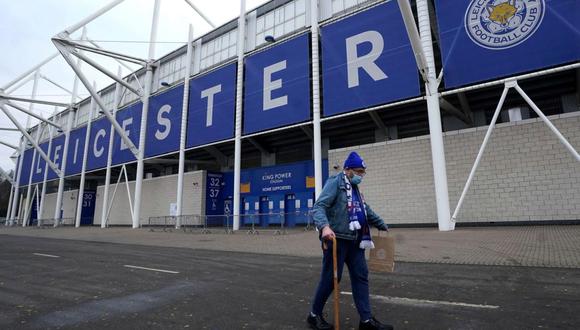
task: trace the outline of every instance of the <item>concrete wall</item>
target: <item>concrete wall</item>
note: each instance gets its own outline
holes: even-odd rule
[[[457,222],[479,222],[555,220],[580,220],[580,165],[543,122],[538,119],[530,119],[512,123],[499,124],[493,133],[458,218]],[[368,166],[367,175],[363,181],[362,190],[368,203],[389,223],[436,223],[436,209],[429,135],[407,139],[395,140],[352,148],[330,150],[329,155],[329,166],[337,163],[342,165],[347,154],[353,150],[359,152]],[[451,210],[454,211],[488,126],[445,133],[444,138]],[[580,111],[548,117],[576,149],[580,151]],[[336,172],[331,168],[330,173]]]
[[[63,219],[74,219],[76,214],[77,200],[78,194],[78,190],[72,190],[68,191],[63,191]],[[45,199],[43,213],[40,217],[42,219],[53,219],[56,205],[57,193],[51,194],[46,194]]]
[[[177,175],[171,175],[143,180],[143,185],[141,211],[141,224],[148,224],[149,217],[160,216],[166,216],[170,214],[170,204],[176,202],[177,194]],[[183,215],[200,214],[205,214],[205,185],[206,171],[197,171],[195,172],[184,173],[183,211]],[[123,182],[118,186],[109,217],[109,225],[131,225],[132,223],[128,197],[125,183]],[[104,186],[98,186],[97,193],[95,211],[94,225],[100,225],[103,205]],[[135,183],[133,180],[129,185],[132,202],[134,197],[134,191]],[[111,187],[109,198],[111,198],[115,187],[113,183]]]

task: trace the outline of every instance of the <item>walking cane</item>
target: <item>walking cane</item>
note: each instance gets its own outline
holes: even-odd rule
[[[337,262],[337,249],[336,238],[332,236],[333,246],[333,260],[334,294],[334,308],[335,330],[339,330],[339,294],[340,296],[339,289],[338,279]]]
[[[332,242],[333,264],[333,281],[334,303],[334,329],[338,330],[340,329],[339,322],[339,298],[340,294],[339,291],[337,258],[337,249],[336,238],[332,236]],[[325,251],[327,248],[326,242],[324,243]]]

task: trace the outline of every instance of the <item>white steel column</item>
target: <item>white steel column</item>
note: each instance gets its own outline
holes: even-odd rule
[[[12,92],[18,88],[13,88],[13,85],[17,83],[21,80],[25,78],[38,69],[55,58],[60,54],[58,52],[48,57],[44,60],[16,78],[10,82],[0,88],[6,90],[7,94],[10,88]]]
[[[14,183],[11,185],[10,192],[8,206],[5,218],[5,226],[7,226],[9,221],[9,219],[11,212],[13,200],[13,196],[15,185],[17,185],[17,183]]]
[[[17,164],[15,171],[15,184],[13,196],[12,207],[9,219],[11,225],[12,224],[16,215],[16,211],[19,200],[19,195],[20,193],[19,189],[20,183],[21,170],[23,163],[24,153],[26,145],[26,139],[22,138],[19,158]],[[28,120],[27,127],[29,126],[29,118]]]
[[[55,208],[54,218],[55,222],[54,221],[55,228],[58,224],[58,219],[60,219],[60,210],[62,206],[62,199],[64,188],[66,165],[68,152],[68,148],[70,137],[70,132],[74,121],[72,117],[77,117],[78,111],[72,112],[72,108],[67,120],[67,125],[65,133],[65,143],[63,153],[63,157],[61,169],[62,169],[62,174],[59,180],[59,184],[57,194],[57,200]],[[78,92],[79,80],[79,75],[75,73],[71,98],[71,105],[75,104]],[[81,39],[86,38],[86,28],[83,24],[68,30],[67,30],[70,34],[78,29],[78,28],[83,27]],[[86,140],[85,143],[89,143]]]
[[[245,24],[246,0],[240,0],[240,15],[238,21],[238,38],[237,47],[238,53],[237,62],[237,76],[236,99],[235,132],[235,144],[234,167],[234,181],[233,204],[233,230],[239,230],[240,224],[240,203],[241,199],[240,192],[241,166],[241,146],[242,124],[242,108],[243,104],[242,100],[243,96],[244,64],[245,40]]]
[[[444,149],[438,91],[438,84],[436,76],[435,62],[432,43],[431,26],[429,15],[428,0],[416,0],[418,16],[419,26],[421,37],[421,42],[428,68],[426,86],[426,93],[430,134],[431,150],[433,165],[438,224],[440,231],[449,231],[454,230],[454,224],[450,218],[450,212],[447,180],[446,165]]]
[[[20,180],[22,169],[23,163],[24,153],[26,149],[27,141],[24,137],[21,140],[20,151],[19,160],[18,158],[17,167],[15,173],[15,185],[13,197],[12,207],[10,217],[10,224],[12,224],[16,215],[16,210],[18,209],[20,193],[19,188],[20,184]],[[30,128],[31,121],[31,117],[27,115],[26,129]],[[32,169],[32,163],[31,166]]]
[[[112,158],[112,153],[114,138],[114,128],[111,123],[109,142],[105,184],[104,190],[103,205],[101,217],[101,228],[106,228],[106,221],[107,223],[109,197],[110,183],[111,174]],[[114,102],[112,112],[112,116],[115,117],[117,111],[121,96],[122,88],[121,84],[116,83],[116,87],[114,97]],[[122,78],[122,69],[119,65],[118,72],[118,77]]]
[[[55,209],[54,220],[55,220],[54,225],[56,228],[58,225],[58,221],[56,221],[61,219],[60,211],[62,206],[62,200],[64,189],[65,176],[66,166],[70,136],[70,132],[72,127],[73,117],[74,113],[71,111],[67,119],[67,127],[65,133],[65,140],[64,144],[62,161],[60,171],[59,184],[58,188],[56,205]],[[77,96],[73,94],[73,100]]]
[[[564,146],[566,147],[576,160],[580,162],[580,155],[555,126],[551,122],[533,101],[517,83],[513,86],[516,90],[524,99],[528,104],[544,122],[557,137]]]
[[[191,73],[193,50],[193,27],[190,23],[189,27],[186,62],[186,68],[184,82],[184,89],[182,111],[179,158],[177,194],[177,212],[176,229],[181,227],[182,206],[183,192],[184,169],[186,138],[188,113],[189,93],[190,77]]]
[[[140,222],[140,213],[144,164],[144,155],[146,139],[147,123],[147,117],[149,105],[149,98],[151,90],[153,71],[153,62],[155,54],[155,44],[156,40],[159,17],[160,0],[155,0],[150,39],[148,62],[146,69],[146,73],[144,81],[144,93],[142,97],[142,102],[143,104],[141,117],[140,135],[138,148],[137,167],[135,190],[135,197],[133,221],[133,228],[139,228]]]
[[[31,203],[30,197],[31,197],[32,180],[33,174],[34,164],[36,160],[36,155],[37,153],[36,148],[33,152],[33,157],[32,159],[27,190],[27,198],[25,207],[24,218],[22,224],[23,228],[24,227],[28,226],[29,206]],[[40,73],[38,69],[34,74],[34,77],[32,90],[31,99],[35,100],[37,93],[39,80],[40,78]],[[38,145],[40,138],[42,134],[42,123],[37,124],[37,131],[36,144]],[[30,103],[28,111],[33,112],[34,110],[34,103]]]
[[[38,208],[38,215],[39,219],[42,217],[44,206],[46,191],[47,182],[48,168],[48,163],[46,163],[44,172],[43,183],[40,198],[40,204]],[[51,126],[49,129],[49,137],[48,152],[50,155],[52,148],[52,140],[54,127]],[[54,110],[53,119],[56,114],[57,114],[58,110],[55,106],[55,112]],[[38,224],[40,227],[40,222]]]
[[[77,198],[77,205],[75,219],[75,227],[79,228],[80,226],[82,211],[84,196],[84,192],[86,175],[85,174],[86,170],[87,160],[89,145],[93,116],[95,112],[96,103],[92,97],[91,99],[88,122],[86,129],[85,140],[81,173],[81,177],[79,187]],[[97,89],[96,82],[94,82],[92,87],[96,90]],[[103,109],[101,111],[107,111],[109,110]]]
[[[312,40],[311,45],[312,57],[312,94],[313,98],[312,102],[313,110],[313,129],[314,163],[315,185],[315,199],[319,196],[322,191],[322,151],[321,130],[320,87],[320,78],[319,55],[319,41],[318,12],[318,0],[311,0],[310,16],[311,20],[311,34]]]
[[[31,165],[31,169],[29,175],[28,185],[27,190],[27,195],[26,193],[27,198],[25,207],[24,220],[22,226],[25,227],[27,226],[28,218],[30,215],[29,211],[29,207],[32,201],[30,200],[32,185],[32,180],[34,172],[36,169],[34,165],[36,161],[36,150],[34,150]],[[39,144],[41,136],[43,133],[44,127],[42,127],[42,123],[37,124],[37,131],[36,144]],[[50,153],[47,154],[50,156]]]
[[[465,197],[469,189],[476,171],[478,167],[488,142],[493,131],[494,130],[497,119],[498,118],[506,98],[509,90],[513,85],[513,83],[506,84],[503,91],[498,104],[495,111],[492,119],[485,136],[473,166],[459,200],[455,210],[452,216],[452,222],[455,223],[458,214],[462,206]]]
[[[125,0],[113,0],[113,1],[103,7],[97,11],[83,19],[74,25],[71,26],[65,29],[63,32],[70,34],[74,33],[74,32],[83,27],[84,27],[91,22],[97,18],[104,14],[124,1]]]

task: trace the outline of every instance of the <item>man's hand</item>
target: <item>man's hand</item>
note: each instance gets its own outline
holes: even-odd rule
[[[333,231],[330,227],[331,226],[325,226],[322,230],[322,239],[325,240],[329,240],[335,237],[335,233]]]

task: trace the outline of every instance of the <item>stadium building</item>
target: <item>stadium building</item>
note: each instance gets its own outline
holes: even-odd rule
[[[29,130],[29,139],[23,135],[8,219],[23,226],[46,223],[103,226],[125,225],[136,227],[168,221],[177,226],[198,225],[244,227],[253,224],[263,226],[308,224],[310,209],[326,178],[340,170],[348,152],[357,151],[369,166],[363,185],[366,201],[391,225],[438,225],[441,230],[452,230],[458,224],[574,222],[580,220],[580,89],[580,6],[577,0],[419,0],[415,1],[313,0],[273,0],[245,14],[161,58],[143,62],[144,68],[127,76]],[[73,69],[80,51],[96,51],[66,37],[87,22],[82,22],[55,36],[54,43]]]

